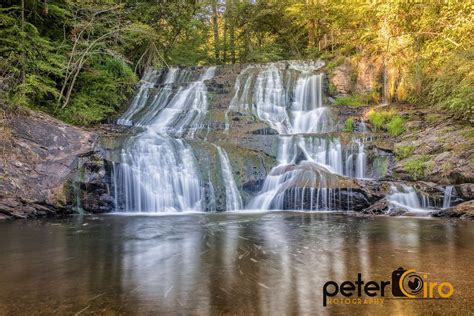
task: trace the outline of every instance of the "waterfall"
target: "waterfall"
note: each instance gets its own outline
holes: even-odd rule
[[[390,208],[401,208],[413,212],[426,212],[429,205],[429,201],[424,200],[420,200],[420,199],[415,189],[411,186],[400,184],[396,185],[391,186],[390,194],[386,196],[389,203]]]
[[[127,139],[120,153],[120,161],[113,166],[112,181],[116,211],[129,212],[166,212],[201,211],[205,208],[204,201],[204,189],[199,167],[191,147],[182,137],[193,137],[196,131],[202,128],[208,109],[207,89],[204,81],[214,77],[215,67],[208,67],[196,80],[189,71],[170,68],[165,75],[152,71],[145,75],[137,94],[133,100],[130,107],[118,121],[119,124],[143,126],[144,131]]]
[[[446,186],[444,192],[443,200],[443,204],[442,208],[445,209],[449,208],[451,205],[451,200],[453,193],[454,186]]]
[[[234,86],[235,90],[228,112],[232,111],[251,114],[267,124],[279,134],[277,156],[278,165],[272,169],[265,180],[260,194],[253,199],[247,207],[257,209],[281,209],[288,206],[286,200],[291,200],[294,208],[315,210],[335,208],[335,194],[341,194],[339,189],[327,187],[329,182],[334,185],[335,179],[332,175],[350,176],[362,178],[366,177],[366,157],[363,143],[359,141],[352,142],[349,147],[344,149],[339,138],[322,135],[335,131],[335,125],[331,118],[329,108],[323,104],[324,73],[313,73],[325,65],[320,62],[313,63],[291,62],[285,71],[277,62],[262,66],[250,65],[239,75]],[[230,127],[226,112],[226,130]],[[356,147],[357,153],[352,153],[352,147]],[[286,77],[282,74],[286,72]]]
[[[291,106],[290,113],[291,121],[290,134],[311,133],[321,133],[329,131],[331,129],[329,116],[328,113],[328,108],[323,106],[322,97],[322,86],[323,74],[315,75],[310,75],[303,73],[298,79],[295,87],[294,100]]]
[[[365,170],[367,162],[366,161],[366,155],[365,150],[364,143],[359,140],[357,140],[358,147],[358,151],[356,161],[356,173],[355,177],[358,178],[364,178],[365,176]]]
[[[231,167],[227,153],[219,146],[215,145],[218,152],[222,171],[222,179],[225,187],[226,197],[226,210],[228,211],[233,210],[237,210],[242,209],[242,199],[241,197],[233,176]]]
[[[185,141],[157,134],[146,133],[146,135],[141,135],[126,148],[122,150],[120,164],[115,167],[116,171],[113,177],[113,184],[117,191],[116,197],[122,197],[122,203],[117,203],[117,209],[124,212],[173,212],[186,210],[195,211],[202,210],[203,195],[202,182],[197,163],[190,147]]]

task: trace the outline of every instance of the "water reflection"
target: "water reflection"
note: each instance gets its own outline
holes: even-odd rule
[[[436,301],[413,302],[386,300],[384,306],[370,306],[370,311],[400,313],[448,312],[465,313],[471,308],[467,303],[474,298],[467,276],[472,275],[474,223],[412,218],[378,218],[372,219],[338,214],[294,213],[234,214],[146,217],[108,216],[76,220],[0,223],[0,244],[2,251],[0,266],[0,314],[56,313],[73,314],[84,309],[83,313],[164,314],[288,314],[341,313],[349,311],[347,306],[322,307],[322,285],[329,280],[354,280],[360,271],[365,279],[386,280],[398,266],[411,267],[427,273],[430,277],[449,280],[456,287],[455,297],[448,303]],[[353,306],[352,313],[359,314],[368,311],[366,306]]]

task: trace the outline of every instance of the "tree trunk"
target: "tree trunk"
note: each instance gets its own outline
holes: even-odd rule
[[[235,47],[235,13],[234,0],[227,0],[226,2],[227,6],[226,8],[228,11],[228,19],[229,37],[229,41],[230,59],[232,64],[235,64],[236,60]]]
[[[212,5],[213,15],[212,19],[213,23],[214,46],[214,53],[216,61],[217,62],[218,62],[220,58],[219,45],[219,38],[218,19],[218,9],[217,4],[218,6],[217,0],[213,0]]]
[[[21,67],[20,77],[21,83],[24,83],[25,82],[26,70],[25,72],[26,56],[24,50],[25,48],[22,49],[21,58],[22,62]],[[25,0],[21,0],[21,27],[22,33],[24,33],[25,27]],[[23,41],[25,40],[24,38]]]
[[[225,18],[224,22],[223,39],[223,63],[226,64],[227,62],[227,33],[228,25],[227,18]]]
[[[46,16],[47,16],[49,11],[48,8],[48,2],[49,1],[45,0],[43,2],[43,15]]]
[[[314,47],[315,45],[315,39],[316,27],[316,23],[314,19],[310,19],[308,22],[308,48]],[[314,1],[312,0],[306,0],[306,4],[308,8],[306,9],[311,10],[313,9],[308,7],[314,4]]]

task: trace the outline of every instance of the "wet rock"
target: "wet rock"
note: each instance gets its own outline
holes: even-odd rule
[[[256,180],[253,180],[247,181],[242,184],[242,190],[250,194],[256,194],[262,190],[263,184],[265,179],[260,179]]]
[[[363,214],[374,215],[380,215],[387,214],[389,211],[389,202],[384,198],[383,198],[363,210],[362,211]]]
[[[1,213],[11,218],[25,218],[41,216],[49,216],[53,214],[65,214],[71,205],[68,199],[68,182],[77,166],[78,157],[93,152],[97,138],[96,134],[79,128],[68,125],[39,112],[31,112],[26,109],[24,113],[14,115],[8,118],[7,125],[11,132],[11,136],[5,144],[4,158],[0,160],[0,169],[2,173],[2,181],[0,181],[0,197]]]
[[[387,215],[394,216],[401,216],[409,214],[409,211],[406,209],[398,207],[393,207],[388,209]]]
[[[261,135],[278,135],[278,132],[275,130],[269,127],[267,127],[265,128],[256,130],[251,132],[252,134]]]
[[[373,203],[384,196],[388,190],[388,185],[384,184],[380,185],[374,181],[357,180],[344,177],[332,173],[323,167],[313,162],[307,161],[302,161],[298,164],[280,165],[271,171],[270,175],[276,177],[280,176],[283,181],[276,198],[277,203],[282,198],[281,204],[273,206],[274,208],[316,210],[340,210],[361,211],[367,208]]]
[[[369,198],[364,190],[358,189],[339,188],[327,190],[322,189],[317,189],[311,190],[307,188],[295,188],[291,189],[287,189],[284,193],[283,210],[325,210],[360,211],[367,207],[370,203]]]
[[[22,219],[38,217],[45,217],[62,214],[63,215],[70,214],[71,212],[69,208],[63,207],[59,207],[56,205],[52,205],[45,202],[28,201],[20,197],[9,197],[0,199],[0,219]]]
[[[71,190],[70,194],[71,194],[70,200],[79,204],[80,205],[73,205],[89,213],[101,213],[113,211],[114,200],[109,189],[111,181],[110,180],[110,172],[111,167],[108,162],[104,159],[101,153],[97,151],[81,157],[76,176],[73,180],[74,184],[70,189]],[[75,190],[75,188],[79,188],[79,190]]]
[[[461,184],[454,187],[456,192],[459,196],[461,198],[465,200],[474,200],[474,183],[463,183],[465,184]]]
[[[452,207],[445,210],[439,210],[431,213],[432,216],[437,217],[445,217],[452,218],[469,219],[474,220],[474,200],[464,202]]]

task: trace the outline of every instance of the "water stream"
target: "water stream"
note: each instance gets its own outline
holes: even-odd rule
[[[192,149],[183,136],[192,137],[196,131],[203,127],[204,119],[208,109],[207,89],[204,81],[208,80],[214,76],[215,66],[204,69],[195,81],[188,82],[192,76],[186,70],[170,69],[159,77],[155,71],[146,74],[137,94],[128,110],[118,122],[119,124],[143,126],[144,131],[129,138],[122,148],[119,163],[114,165],[112,178],[116,210],[123,212],[166,212],[203,211],[206,207],[203,203],[204,192],[201,174]],[[158,90],[153,93],[155,85],[159,85]],[[177,90],[173,91],[173,86],[178,86]],[[153,83],[148,82],[153,79]]]
[[[444,191],[443,204],[442,208],[445,209],[449,208],[451,205],[451,201],[453,194],[454,187],[452,186],[446,186]]]
[[[223,181],[225,185],[226,201],[226,210],[229,211],[234,210],[238,210],[242,209],[243,205],[241,196],[236,184],[232,171],[232,168],[227,153],[221,147],[216,145],[216,149],[217,149],[220,161],[222,172]]]

